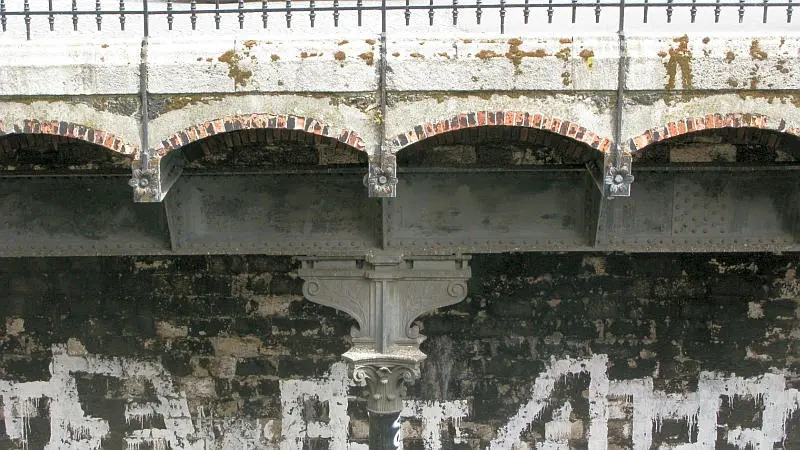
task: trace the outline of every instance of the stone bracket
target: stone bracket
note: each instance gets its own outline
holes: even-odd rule
[[[604,194],[606,198],[626,197],[630,197],[631,185],[635,179],[632,173],[632,157],[630,152],[617,149],[613,154],[607,153],[605,157],[604,164],[603,178],[604,182]]]
[[[467,256],[408,256],[394,252],[374,251],[362,257],[302,257],[298,275],[304,280],[303,293],[308,300],[343,311],[355,319],[358,325],[352,332],[354,346],[342,356],[350,363],[355,379],[366,383],[371,395],[369,403],[370,410],[383,413],[400,411],[402,404],[398,390],[403,382],[418,376],[420,364],[426,357],[418,348],[424,339],[414,322],[417,317],[440,307],[451,305],[461,301],[467,296],[467,281],[471,275]]]
[[[381,150],[382,156],[370,156],[368,173],[365,179],[365,184],[368,189],[369,197],[381,198],[382,197],[396,197],[396,187],[398,182],[397,175],[396,159],[395,155],[388,151]]]
[[[145,154],[138,160],[133,163],[132,177],[129,181],[129,185],[133,188],[135,202],[143,203],[163,201],[170,189],[181,175],[185,161],[181,151],[173,151],[162,157],[149,157]]]

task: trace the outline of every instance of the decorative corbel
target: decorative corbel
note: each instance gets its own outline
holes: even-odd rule
[[[397,176],[396,159],[395,155],[387,151],[381,156],[374,156],[370,158],[368,174],[364,183],[368,186],[369,197],[396,197],[396,188],[398,181]]]
[[[631,185],[635,179],[632,173],[632,157],[630,152],[627,152],[618,147],[613,154],[606,153],[604,164],[604,177],[605,195],[607,198],[624,197],[630,197]]]
[[[173,151],[162,157],[153,157],[143,153],[141,159],[134,162],[132,178],[128,181],[134,191],[134,201],[142,203],[163,201],[169,190],[181,174],[184,164],[184,158],[181,151]]]
[[[419,316],[435,309],[461,302],[467,296],[467,281],[471,275],[467,256],[427,257],[407,257],[398,253],[374,252],[360,258],[319,257],[303,257],[299,276],[304,280],[303,293],[308,300],[343,311],[355,319],[359,326],[351,331],[355,345],[342,356],[350,365],[353,378],[368,388],[367,408],[370,413],[370,449],[396,448],[389,443],[397,441],[387,427],[396,430],[400,428],[388,426],[395,423],[402,409],[405,383],[419,378],[421,362],[427,357],[418,348],[425,338],[414,323]]]

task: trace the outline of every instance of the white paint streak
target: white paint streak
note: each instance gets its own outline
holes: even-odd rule
[[[301,449],[310,438],[328,440],[330,450],[366,450],[368,445],[348,442],[348,389],[351,385],[346,364],[337,362],[323,378],[302,380],[284,380],[280,381],[282,420],[253,420],[237,417],[215,418],[199,405],[192,421],[185,393],[176,391],[170,374],[157,362],[91,355],[69,355],[65,345],[55,345],[50,380],[24,383],[0,380],[0,390],[6,434],[23,448],[27,448],[31,419],[41,414],[40,407],[49,407],[50,439],[44,450],[97,450],[110,430],[108,421],[87,415],[80,403],[75,374],[100,375],[122,379],[148,380],[153,385],[156,401],[138,402],[132,400],[125,405],[124,418],[135,429],[123,437],[128,450],[151,447],[155,450],[258,449],[278,447],[282,450]],[[608,381],[606,355],[596,355],[589,359],[551,360],[547,369],[536,378],[530,397],[498,432],[489,449],[516,449],[559,450],[568,448],[568,441],[580,433],[580,422],[572,422],[572,403],[552,405],[551,397],[557,383],[568,377],[583,374],[588,375],[589,429],[586,439],[590,450],[607,449],[608,419],[631,420],[630,432],[635,450],[651,449],[654,429],[659,430],[663,420],[686,421],[686,443],[672,446],[676,450],[712,449],[716,445],[719,413],[724,398],[731,409],[744,397],[763,407],[761,428],[731,428],[725,438],[729,444],[741,449],[769,449],[784,439],[786,422],[800,406],[800,392],[787,388],[783,375],[769,374],[747,378],[704,372],[700,374],[697,391],[677,394],[654,390],[652,378],[617,381]],[[461,423],[469,417],[471,406],[466,399],[444,402],[406,401],[401,417],[419,419],[422,424],[422,438],[428,450],[443,449],[442,427],[453,425],[455,443],[464,442]],[[523,432],[541,417],[546,408],[553,408],[552,419],[546,423],[544,441],[533,443],[521,441]],[[315,402],[327,402],[328,417],[314,417],[307,409]],[[147,428],[156,416],[164,419],[165,428]],[[692,430],[696,426],[697,434],[693,442]]]
[[[522,432],[531,424],[538,420],[543,411],[548,405],[553,391],[558,380],[569,375],[585,373],[590,376],[589,389],[589,414],[590,420],[589,433],[587,438],[589,450],[606,449],[608,408],[606,398],[609,392],[609,381],[606,373],[607,355],[595,355],[590,360],[577,359],[552,360],[546,371],[538,376],[532,389],[530,400],[520,408],[516,415],[512,417],[506,425],[499,430],[497,438],[491,442],[489,448],[493,450],[510,450],[520,443]]]
[[[457,401],[435,402],[409,401],[404,402],[404,409],[401,414],[401,417],[409,417],[420,418],[422,422],[422,434],[426,449],[435,450],[440,450],[442,447],[441,434],[441,427],[446,426],[449,421],[452,421],[454,428],[453,443],[462,443],[461,426],[461,421],[469,416],[469,405],[467,401],[463,400],[455,400]]]

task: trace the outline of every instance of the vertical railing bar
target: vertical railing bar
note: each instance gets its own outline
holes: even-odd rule
[[[291,24],[292,16],[291,7],[292,5],[291,0],[286,0],[286,20],[287,28],[291,28]]]
[[[458,13],[458,0],[452,0],[453,8],[452,13],[453,21],[453,25],[457,27]],[[529,0],[526,0],[526,4],[527,2]],[[527,19],[526,22],[527,24]]]
[[[768,0],[763,0],[763,10],[762,23],[765,24],[767,23],[768,15]]]
[[[192,30],[194,31],[196,30],[197,18],[196,9],[197,7],[196,0],[191,0],[190,5],[191,14],[190,15],[190,19]]]
[[[650,0],[644,0],[643,13],[643,23],[647,24],[648,22],[649,1]]]
[[[404,17],[405,17],[406,26],[410,26],[410,18],[411,14],[410,5],[410,0],[406,0],[405,3]]]
[[[340,13],[339,8],[339,0],[334,0],[333,3],[333,7],[334,11],[333,12],[334,22],[334,26],[338,28],[339,22]]]
[[[596,23],[599,23],[600,19],[601,11],[600,1],[602,0],[596,0],[595,13]]]
[[[433,8],[434,4],[434,0],[430,0],[429,2],[430,8],[428,13],[429,19],[429,25],[432,26],[433,26],[434,20],[434,10]]]
[[[7,31],[7,24],[6,7],[5,0],[0,0],[0,26],[2,27],[2,31],[5,32]]]
[[[215,25],[217,30],[220,29],[221,16],[220,13],[220,5],[219,0],[215,0],[215,17],[214,15]]]
[[[121,31],[125,31],[125,24],[126,20],[125,13],[125,5],[124,0],[120,0],[119,2],[120,14],[120,23]]]
[[[55,19],[54,21],[53,6],[53,2],[52,0],[48,0],[48,19],[50,31],[54,31],[54,25]]]
[[[504,34],[505,27],[506,5],[506,0],[500,0],[500,34]]]
[[[553,0],[548,0],[548,9],[547,7],[548,23],[550,24],[552,23],[553,15],[554,15]]]
[[[174,18],[173,11],[173,0],[168,0],[167,3],[167,9],[168,13],[167,16],[168,28],[171,32],[173,29]]]
[[[25,0],[24,3],[24,20],[26,28],[26,32],[27,40],[31,40],[31,26],[30,28],[31,23],[30,8],[29,0]]]
[[[573,24],[576,23],[577,9],[578,0],[571,0],[572,5],[571,10],[571,21]]]
[[[714,11],[715,19],[715,23],[718,23],[719,21],[721,9],[720,4],[720,0],[716,0],[716,3]]]
[[[78,27],[77,0],[72,0],[72,2],[71,9],[73,13],[72,17],[73,27],[74,31],[78,31]]]
[[[673,15],[673,0],[667,0],[668,4],[666,14],[667,12],[667,23],[671,23]]]
[[[525,4],[523,11],[524,24],[528,24],[529,22],[529,17],[530,13],[529,8],[529,0],[525,0],[524,4]]]
[[[97,27],[98,31],[102,31],[102,16],[99,11],[102,11],[101,0],[96,0],[96,6],[95,4],[96,14],[96,19]]]
[[[238,7],[238,17],[239,29],[243,29],[244,25],[244,0],[239,0]]]
[[[148,0],[143,0],[143,29],[145,41],[149,36],[149,13]],[[147,120],[144,121],[145,127],[147,123]],[[146,104],[143,106],[146,107]]]
[[[482,0],[476,0],[476,21],[477,25],[481,25],[482,7],[481,9]]]
[[[310,24],[311,28],[314,28],[315,22],[315,18],[316,14],[315,9],[315,0],[311,0],[309,1],[310,7],[310,11],[309,15],[310,19]]]
[[[744,15],[745,11],[744,0],[739,0],[739,7],[738,14],[739,24],[743,23]]]
[[[357,24],[360,28],[362,25],[362,20],[363,10],[362,12],[363,4],[363,0],[357,0]]]
[[[690,9],[690,11],[691,23],[695,23],[696,19],[697,11],[696,0],[692,0],[692,5]]]
[[[788,0],[789,5],[787,8],[787,23],[791,23],[793,13],[792,4],[792,0]]]

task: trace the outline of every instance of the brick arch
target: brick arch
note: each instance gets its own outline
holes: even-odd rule
[[[774,131],[782,133],[800,136],[800,127],[791,125],[784,119],[774,119],[762,114],[750,113],[740,113],[720,114],[716,113],[703,116],[690,117],[670,122],[662,126],[652,128],[639,135],[628,139],[626,147],[632,152],[641,151],[650,145],[667,139],[698,131],[729,128],[755,128]]]
[[[0,120],[0,136],[15,134],[43,134],[59,136],[80,140],[103,147],[109,150],[130,158],[135,158],[139,152],[139,146],[127,142],[115,134],[76,123],[64,121],[43,121],[31,119],[18,123],[6,125]]]
[[[574,122],[546,115],[517,111],[479,111],[462,114],[435,122],[429,122],[418,125],[405,133],[400,134],[390,139],[392,150],[395,153],[415,143],[431,137],[449,132],[476,127],[509,126],[537,129],[560,135],[585,144],[601,153],[609,151],[612,147],[611,139],[599,135]]]
[[[162,140],[155,149],[159,156],[163,156],[170,152],[202,139],[216,135],[239,130],[270,129],[296,131],[329,138],[340,142],[362,152],[366,149],[363,139],[354,131],[348,129],[336,130],[326,124],[311,117],[292,115],[277,115],[260,113],[245,115],[228,116],[194,125],[176,133]]]

